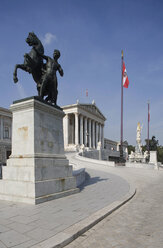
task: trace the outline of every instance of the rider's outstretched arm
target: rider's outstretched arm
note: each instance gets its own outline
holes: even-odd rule
[[[63,70],[61,66],[60,65],[59,63],[58,70],[61,76],[63,76],[64,72],[63,74]]]

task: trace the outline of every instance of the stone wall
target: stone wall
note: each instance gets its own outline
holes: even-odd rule
[[[120,155],[118,151],[114,151],[103,149],[101,150],[88,150],[88,151],[86,150],[82,152],[79,153],[81,156],[93,159],[100,160],[110,161],[114,161],[118,160]]]

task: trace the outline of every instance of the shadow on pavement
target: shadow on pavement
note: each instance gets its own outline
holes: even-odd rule
[[[99,182],[108,180],[108,178],[101,178],[97,176],[95,177],[91,177],[86,171],[85,174],[85,178],[86,178],[84,182],[79,186],[80,190],[82,190],[87,186],[98,183]]]

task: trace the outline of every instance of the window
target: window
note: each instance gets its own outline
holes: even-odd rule
[[[9,127],[5,126],[4,129],[4,139],[8,139],[9,137]]]

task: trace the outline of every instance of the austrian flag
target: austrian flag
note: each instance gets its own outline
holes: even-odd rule
[[[128,88],[129,82],[126,69],[125,67],[125,63],[123,61],[123,69],[122,73],[123,79],[123,87]]]

